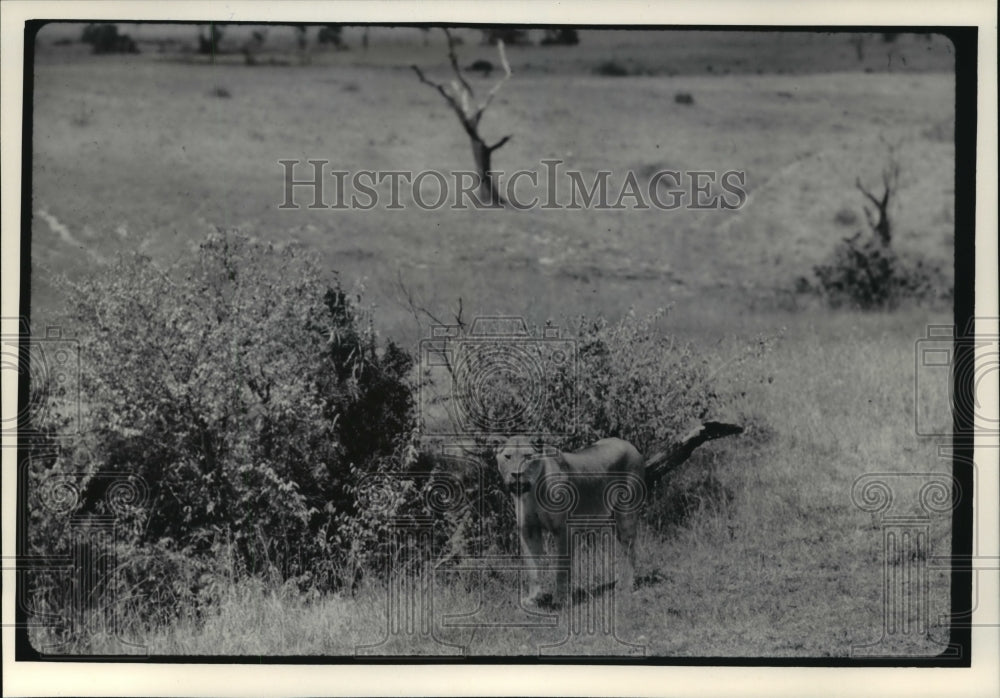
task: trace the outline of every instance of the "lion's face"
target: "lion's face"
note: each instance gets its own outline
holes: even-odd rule
[[[518,497],[529,491],[531,486],[529,468],[532,461],[537,462],[539,452],[526,436],[513,436],[496,453],[498,467],[505,490]]]

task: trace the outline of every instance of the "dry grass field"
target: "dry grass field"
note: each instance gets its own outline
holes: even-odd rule
[[[941,37],[901,36],[892,43],[867,35],[861,61],[849,35],[602,32],[582,30],[578,47],[508,47],[513,75],[482,122],[488,139],[514,136],[494,157],[497,169],[538,169],[541,159],[561,159],[568,170],[652,173],[658,170],[745,170],[748,201],[740,210],[655,210],[283,210],[283,159],[326,159],[339,170],[467,170],[473,166],[467,138],[439,96],[416,80],[411,62],[440,79],[448,77],[442,35],[410,29],[373,28],[367,52],[360,47],[360,30],[344,30],[350,51],[317,50],[300,66],[289,28],[271,27],[261,65],[247,67],[236,51],[208,60],[164,39],[194,43],[194,27],[121,26],[139,40],[140,55],[93,56],[81,44],[55,45],[56,39],[79,36],[80,26],[48,26],[38,35],[34,79],[32,313],[35,326],[61,322],[66,301],[52,280],[60,273],[78,279],[125,251],[140,250],[165,264],[183,259],[215,227],[235,228],[262,239],[304,244],[349,283],[363,282],[381,333],[414,347],[421,334],[397,288],[400,279],[429,306],[447,312],[461,297],[466,315],[499,314],[560,323],[581,312],[613,318],[671,305],[662,329],[694,343],[718,366],[759,333],[778,338],[769,354],[723,379],[746,387],[716,418],[753,424],[744,436],[703,447],[677,477],[711,477],[726,494],[664,533],[641,531],[639,571],[657,578],[633,594],[614,594],[617,636],[653,656],[842,657],[879,636],[882,626],[882,534],[872,517],[852,504],[851,485],[864,473],[949,473],[951,464],[937,456],[937,441],[914,434],[915,408],[944,429],[949,419],[946,391],[914,404],[914,351],[928,324],[950,322],[948,305],[916,302],[891,311],[832,310],[794,288],[844,237],[866,226],[856,177],[876,189],[886,158],[885,141],[899,144],[900,184],[893,210],[896,249],[948,266],[953,254],[954,81],[951,45]],[[386,608],[385,590],[373,584],[352,595],[306,596],[260,579],[233,584],[225,603],[137,640],[155,654],[341,655],[380,640]],[[533,655],[566,635],[566,612],[549,628],[523,628],[510,576],[465,586],[442,574],[433,587],[435,606],[457,614],[482,611],[504,625],[436,629],[439,638],[473,655]],[[936,654],[947,637],[948,570],[929,571],[929,634],[897,635],[891,650],[905,657]],[[950,517],[930,520],[929,556],[950,551]],[[495,59],[495,51],[466,29],[460,60]],[[628,67],[629,76],[600,76],[594,69],[609,59]],[[385,653],[436,652],[413,639]],[[603,648],[584,644],[568,651],[601,654]],[[99,636],[80,651],[107,650]],[[692,94],[693,105],[675,102],[679,92]],[[473,85],[487,87],[493,81],[472,75]]]

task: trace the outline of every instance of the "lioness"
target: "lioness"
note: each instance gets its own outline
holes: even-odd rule
[[[524,603],[537,606],[543,597],[539,580],[539,566],[545,553],[542,532],[551,533],[563,563],[558,570],[554,604],[560,604],[567,590],[568,520],[588,518],[614,519],[617,537],[627,557],[626,589],[631,587],[635,568],[635,537],[639,514],[645,493],[643,458],[633,445],[618,438],[603,439],[580,451],[567,453],[534,445],[527,436],[513,436],[496,452],[497,462],[504,485],[514,502],[523,555],[528,563],[529,591]]]

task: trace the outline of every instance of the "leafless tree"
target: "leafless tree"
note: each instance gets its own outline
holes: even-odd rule
[[[474,106],[475,91],[462,73],[455,50],[456,40],[447,29],[443,29],[447,37],[449,61],[455,77],[448,86],[428,79],[420,68],[416,65],[411,66],[421,82],[437,90],[458,117],[470,140],[477,171],[480,177],[479,188],[484,201],[494,206],[504,205],[504,201],[497,189],[492,172],[492,154],[510,140],[510,134],[491,144],[486,141],[480,133],[480,121],[502,85],[512,76],[502,40],[497,42],[499,57],[505,73],[478,104]]]

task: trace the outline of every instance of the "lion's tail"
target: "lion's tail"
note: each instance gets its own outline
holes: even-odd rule
[[[696,448],[708,441],[742,433],[744,430],[742,426],[718,422],[705,422],[690,432],[679,441],[668,445],[665,449],[655,452],[647,458],[645,465],[645,476],[647,485],[651,485],[687,460]]]

